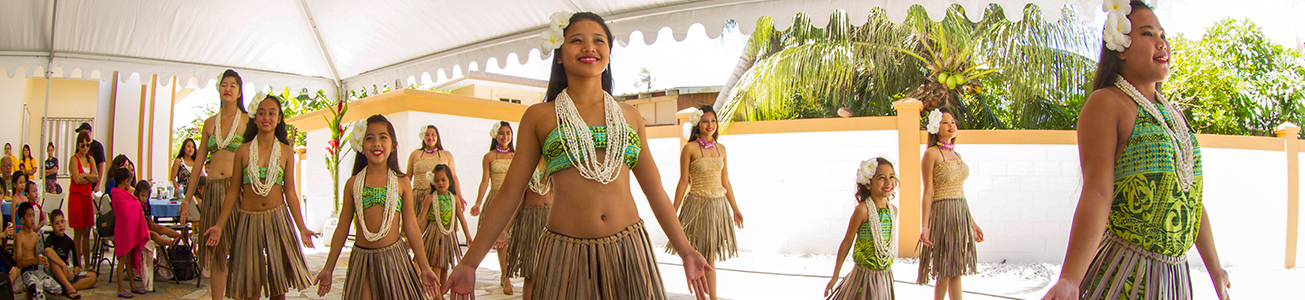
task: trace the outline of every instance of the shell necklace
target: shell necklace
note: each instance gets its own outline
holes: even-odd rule
[[[219,110],[218,118],[214,123],[216,127],[214,135],[220,137],[214,141],[218,149],[224,149],[234,140],[236,129],[238,128],[239,112],[237,112],[236,117],[234,117],[228,133],[224,136],[219,136],[222,129],[221,123],[223,116],[220,108]]]
[[[1194,169],[1195,159],[1194,149],[1191,139],[1191,134],[1185,120],[1171,102],[1167,101],[1161,93],[1156,94],[1157,99],[1166,109],[1166,113],[1169,117],[1167,123],[1165,116],[1160,113],[1155,104],[1148,100],[1131,84],[1121,77],[1116,77],[1115,85],[1136,102],[1138,106],[1148,112],[1157,122],[1164,131],[1170,135],[1172,146],[1182,151],[1173,158],[1180,185],[1187,192],[1195,179]]]
[[[438,218],[438,211],[437,214],[437,218],[434,223],[436,223],[440,233],[443,235],[448,235],[452,233],[456,228],[457,224],[452,215],[448,225],[443,224],[444,222]],[[435,205],[435,210],[439,210],[439,206],[438,202],[443,200],[438,199],[440,195],[436,191],[434,199],[436,203],[432,203]]]
[[[551,189],[552,183],[551,178],[544,179],[548,176],[545,176],[542,171],[537,168],[529,183],[530,190],[540,195],[545,195],[549,193]]]
[[[261,196],[267,196],[274,185],[275,179],[279,176],[282,169],[280,165],[281,151],[280,141],[272,140],[272,147],[270,153],[265,177],[260,179],[258,167],[259,155],[259,142],[255,140],[249,142],[249,160],[246,169],[246,176],[251,177],[252,188],[255,193]]]
[[[361,228],[367,241],[375,242],[386,237],[389,232],[389,225],[393,222],[395,215],[395,209],[400,201],[398,191],[397,178],[395,174],[387,169],[386,173],[387,177],[386,193],[385,204],[383,214],[383,222],[379,228],[381,232],[372,232],[366,227],[365,215],[360,209],[356,215]],[[363,207],[363,201],[362,197],[367,170],[365,168],[359,172],[354,181],[353,198],[355,206],[359,208]]]
[[[887,241],[883,238],[882,226],[878,212],[878,209],[870,204],[874,201],[868,199],[865,204],[871,213],[867,221],[871,225],[872,236],[875,247],[875,251],[874,255],[877,261],[890,261],[895,259],[897,251],[897,235],[892,233]],[[891,225],[895,227],[898,224],[896,210],[889,204]]]
[[[605,153],[604,159],[600,162],[597,158],[596,146],[592,134],[584,120],[579,114],[566,88],[560,94],[556,104],[558,124],[557,128],[561,133],[565,152],[573,160],[573,164],[582,177],[606,184],[616,180],[623,165],[622,155],[624,151],[613,150],[612,148],[624,147],[627,142],[628,135],[622,110],[611,95],[605,92],[603,93],[605,124],[608,149]]]

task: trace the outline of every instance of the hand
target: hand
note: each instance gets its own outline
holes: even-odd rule
[[[829,297],[829,296],[835,287],[836,284],[838,279],[837,277],[833,277],[835,278],[831,278],[824,291],[824,297]]]
[[[312,249],[315,248],[315,244],[313,242],[313,238],[321,236],[319,234],[305,228],[299,228],[300,233],[301,241],[305,247]]]
[[[423,271],[420,274],[422,283],[427,294],[442,299],[442,293],[437,294],[437,292],[440,292],[440,287],[438,281],[438,277],[435,273],[428,269]]]
[[[981,243],[984,242],[984,234],[980,227],[976,225],[972,225],[973,235],[974,233],[974,238],[977,243]]]
[[[733,215],[735,225],[740,229],[744,228],[743,223],[744,219],[740,211],[736,210],[734,210]]]
[[[1210,274],[1212,282],[1215,288],[1219,300],[1228,300],[1230,297],[1227,290],[1232,287],[1230,281],[1227,271],[1221,268],[1217,270],[1211,270]]]
[[[78,267],[74,267],[72,270],[73,273],[76,274],[81,272],[81,268],[79,265]],[[71,278],[70,276],[69,278]]]
[[[17,226],[9,226],[5,229],[4,229],[3,233],[5,237],[10,237],[14,235],[15,233],[15,227]]]
[[[683,257],[683,263],[690,292],[695,294],[698,300],[705,300],[709,291],[706,279],[705,272],[714,270],[700,253],[694,252],[687,256]]]
[[[441,294],[452,292],[451,299],[474,299],[475,285],[475,268],[470,266],[466,265],[460,263],[452,270],[446,280],[444,285],[441,290]]]
[[[463,197],[459,195],[458,198],[458,199],[460,203],[459,209],[459,213],[461,213],[465,211],[467,206],[467,202]]]
[[[188,222],[189,207],[186,202],[187,201],[182,201],[179,218],[179,223],[184,224]]]
[[[75,278],[76,271],[71,271],[71,270],[67,272],[66,279],[70,280],[73,278]]]
[[[474,217],[475,216],[479,216],[481,212],[481,210],[480,205],[473,205],[470,211],[470,215]]]
[[[328,269],[323,269],[314,280],[314,285],[318,285],[319,287],[317,295],[321,297],[327,294],[331,290],[332,280],[332,270]]]
[[[222,228],[218,226],[212,226],[202,234],[208,237],[206,244],[209,246],[217,246],[221,240],[222,232]]]
[[[39,255],[36,256],[38,266],[39,265],[46,265],[47,263],[46,257]]]
[[[933,244],[930,240],[930,229],[927,227],[922,227],[921,232],[919,240],[926,246],[932,246]]]
[[[1073,281],[1063,278],[1061,278],[1045,295],[1041,300],[1074,300],[1079,299],[1079,287]]]

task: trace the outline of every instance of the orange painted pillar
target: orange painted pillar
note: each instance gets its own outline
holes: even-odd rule
[[[900,257],[919,257],[915,247],[919,240],[921,221],[921,203],[922,191],[920,139],[920,114],[923,103],[911,97],[892,103],[897,112],[898,143],[899,147],[898,175],[901,182],[899,189],[900,202],[899,215],[899,228],[898,248]]]
[[[1299,174],[1299,148],[1298,135],[1301,129],[1296,125],[1289,122],[1279,125],[1275,131],[1277,136],[1284,139],[1284,151],[1287,157],[1287,221],[1284,265],[1286,269],[1296,268],[1299,213],[1299,185],[1300,181]]]

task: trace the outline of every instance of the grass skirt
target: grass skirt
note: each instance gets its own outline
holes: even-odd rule
[[[666,294],[643,221],[640,221],[613,235],[600,238],[574,238],[544,230],[541,243],[543,249],[533,277],[535,281],[532,298],[537,299],[668,299]]]
[[[706,258],[717,261],[723,261],[737,256],[737,245],[733,220],[733,215],[726,197],[708,197],[689,193],[684,200],[683,206],[678,217],[691,246]],[[676,254],[675,249],[668,243],[665,250],[669,253]]]
[[[202,198],[203,202],[200,208],[201,217],[197,231],[202,232],[213,226],[220,215],[223,202],[231,181],[229,177],[221,179],[210,179],[205,182]],[[228,255],[230,248],[230,238],[235,234],[224,234],[217,246],[209,246],[205,243],[199,243],[199,250],[198,261],[202,269],[208,271],[226,271]],[[232,228],[230,219],[224,228]],[[219,263],[211,263],[216,260]],[[236,233],[233,229],[232,233]]]
[[[551,206],[542,205],[540,206],[525,206],[518,212],[512,227],[516,229],[510,235],[506,249],[507,253],[507,264],[504,270],[508,277],[533,277],[534,271],[540,256],[541,238],[546,227]]]
[[[414,267],[408,251],[401,241],[397,241],[389,246],[376,249],[363,248],[355,244],[351,250],[342,298],[347,300],[362,299],[364,286],[370,290],[371,299],[401,299],[422,300],[426,299],[418,273]]]
[[[938,199],[932,202],[930,230],[930,236],[933,246],[924,246],[922,242],[917,246],[920,247],[920,261],[917,284],[927,284],[931,278],[946,277],[952,277],[977,274],[977,247],[971,226],[972,218],[965,198]]]
[[[858,299],[873,300],[890,300],[895,299],[894,286],[894,280],[891,268],[883,270],[872,270],[855,264],[853,270],[846,276],[842,280],[835,288],[835,292],[825,299],[830,300],[854,300]]]
[[[423,233],[423,244],[425,248],[425,254],[431,267],[437,269],[443,268],[452,270],[460,260],[462,256],[462,252],[457,237],[458,222],[456,216],[451,219],[450,226],[452,229],[449,234],[443,234],[440,229],[439,219],[434,222],[429,222]]]
[[[285,294],[291,288],[302,290],[311,286],[311,277],[305,261],[300,240],[285,203],[276,207],[262,211],[249,211],[237,208],[232,215],[232,223],[227,228],[232,229],[223,237],[232,236],[227,241],[236,246],[231,248],[230,271],[226,291],[228,297],[240,299],[249,298],[268,297]]]
[[[1080,287],[1080,299],[1142,299],[1151,300],[1162,299],[1184,300],[1192,298],[1192,286],[1186,257],[1172,257],[1149,251],[1130,243],[1107,231],[1104,236],[1096,254]]]

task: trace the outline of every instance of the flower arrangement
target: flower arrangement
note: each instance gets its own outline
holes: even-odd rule
[[[332,212],[333,218],[338,215],[341,199],[340,195],[339,170],[339,165],[342,159],[341,146],[341,141],[346,140],[351,138],[349,133],[345,131],[345,127],[341,122],[348,108],[345,99],[339,99],[333,105],[327,106],[330,111],[329,116],[323,115],[331,134],[331,139],[327,141],[325,162],[333,182],[333,200],[334,204]]]

